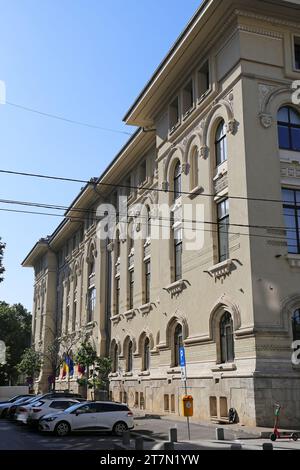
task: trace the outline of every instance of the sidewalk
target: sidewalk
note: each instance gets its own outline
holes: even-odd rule
[[[194,431],[198,428],[205,430],[209,430],[209,436],[215,436],[215,430],[218,428],[224,428],[226,437],[229,436],[229,440],[246,439],[259,439],[261,438],[268,439],[273,432],[273,428],[252,427],[246,426],[242,426],[238,424],[217,424],[212,422],[191,420],[190,424]],[[160,435],[164,433],[164,438],[168,438],[168,429],[172,427],[177,427],[181,429],[186,426],[187,420],[183,417],[171,415],[152,415],[146,412],[143,412],[139,410],[133,410],[134,413],[136,429],[140,427],[138,423],[143,423],[148,422],[150,429],[157,426],[154,426],[155,421],[160,423],[157,427]],[[298,432],[300,440],[300,430],[284,430],[282,431],[294,432]]]

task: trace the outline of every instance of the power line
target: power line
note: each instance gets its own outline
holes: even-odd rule
[[[58,210],[62,210],[70,212],[81,212],[85,214],[96,214],[96,210],[92,211],[88,209],[82,208],[69,209],[65,206],[38,203],[36,202],[20,201],[12,200],[0,199],[0,204],[6,204],[27,206],[32,207],[46,209]],[[232,223],[227,224],[232,227],[251,228],[265,230],[286,230],[288,229],[285,227],[272,226],[262,225],[242,224]],[[130,214],[130,210],[126,213],[116,212],[115,217],[127,217],[129,222],[132,219],[147,219],[149,216],[140,214],[137,216]],[[187,223],[198,224],[200,223],[208,225],[218,225],[218,222],[192,219],[180,218],[181,223]],[[153,219],[161,221],[171,221],[172,216],[168,217],[156,216]],[[289,231],[297,231],[297,228],[291,229]],[[62,217],[64,215],[58,214]],[[73,218],[71,215],[70,217],[72,220]]]
[[[0,173],[18,176],[30,177],[53,180],[60,181],[79,183],[84,184],[88,184],[96,187],[97,185],[107,187],[134,190],[149,190],[149,187],[145,187],[144,185],[137,186],[107,183],[100,182],[97,178],[90,180],[84,180],[72,178],[46,175],[35,173],[21,172],[9,170],[0,169]],[[281,199],[273,199],[252,197],[240,196],[236,196],[228,195],[228,199],[245,201],[260,202],[278,203],[283,204],[290,201],[285,201]],[[200,191],[194,193],[193,196],[198,197],[210,197],[215,198],[217,194],[204,193]],[[163,193],[168,193],[175,194],[176,190],[155,188],[151,188],[151,191]],[[191,192],[187,191],[181,191],[181,195],[191,195]]]
[[[108,132],[121,134],[129,136],[132,136],[132,134],[128,132],[104,127],[84,122],[71,119],[58,115],[45,112],[32,108],[17,104],[9,101],[5,101],[5,104],[25,111],[40,115],[45,117],[62,121],[72,124],[89,128],[103,131]]]
[[[47,213],[43,212],[29,211],[20,210],[6,209],[0,208],[1,213],[2,212],[17,213],[21,214],[49,216],[63,218],[71,221],[72,222],[84,222],[85,219],[78,218],[70,216],[65,217],[64,215],[60,214]],[[295,241],[294,238],[290,238],[281,236],[253,234],[254,233],[246,233],[234,232],[226,231],[226,234],[230,235],[241,236],[245,236],[251,238],[259,238],[271,240],[288,241]],[[217,234],[219,233],[218,229],[216,230],[201,228],[193,228],[192,231],[200,232],[213,233]],[[152,227],[167,228],[171,229],[171,224],[166,225],[160,224],[153,224],[152,222]],[[290,247],[297,247],[299,245],[289,244]],[[216,225],[218,223],[213,223],[206,222],[207,224]],[[143,225],[147,225],[147,221],[141,224]],[[200,224],[204,222],[195,222]]]

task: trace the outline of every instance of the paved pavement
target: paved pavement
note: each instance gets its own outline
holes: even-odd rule
[[[135,430],[132,434],[131,448],[134,448],[136,438],[141,436],[145,438],[144,446],[145,450],[156,449],[161,449],[168,440],[169,430],[172,427],[177,427],[179,444],[176,446],[176,450],[227,449],[234,443],[240,443],[244,448],[256,450],[262,449],[262,443],[270,443],[269,439],[257,439],[254,433],[246,432],[242,429],[238,428],[225,428],[225,437],[226,441],[216,441],[215,432],[216,426],[208,424],[191,424],[191,438],[192,442],[188,442],[187,424],[183,421],[177,421],[163,418],[161,419],[145,419],[145,417],[137,417],[135,420]],[[0,420],[0,450],[98,450],[112,450],[117,446],[121,446],[121,440],[110,433],[76,433],[64,438],[59,438],[55,436],[46,434],[41,434],[31,430],[26,426],[21,426],[9,421],[4,420]],[[288,439],[284,439],[275,443],[275,449],[282,450],[300,450],[300,441],[294,443]]]
[[[73,434],[64,438],[59,438],[55,436],[46,434],[41,434],[35,431],[31,430],[26,426],[15,425],[15,423],[4,420],[0,420],[0,450],[74,450],[110,450],[114,449],[114,444],[120,443],[120,439],[117,438],[108,433],[86,434],[87,433]]]

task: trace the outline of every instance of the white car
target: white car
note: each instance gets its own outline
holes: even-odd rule
[[[126,430],[134,428],[133,414],[130,410],[127,405],[113,402],[87,402],[75,405],[58,414],[54,413],[43,417],[39,423],[39,430],[45,432],[53,432],[57,435],[62,437],[67,435],[72,431],[113,431],[116,435],[121,436]]]
[[[64,397],[60,398],[42,398],[26,405],[20,406],[16,417],[17,421],[25,424],[34,425],[38,425],[39,420],[44,416],[50,413],[59,412],[64,410],[75,404],[79,404],[79,401],[69,398]]]

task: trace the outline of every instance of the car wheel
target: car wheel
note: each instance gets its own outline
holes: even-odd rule
[[[292,436],[291,435],[293,441],[297,442],[299,437],[297,433],[293,433]]]
[[[69,434],[71,430],[70,426],[67,422],[63,421],[57,424],[55,428],[55,434],[60,437],[64,437],[68,435]]]
[[[270,438],[272,442],[275,442],[277,440],[277,436],[274,432],[273,434],[271,434]]]
[[[113,432],[116,436],[121,437],[125,431],[126,432],[128,429],[128,427],[126,423],[124,422],[118,422],[114,425],[113,430]]]

